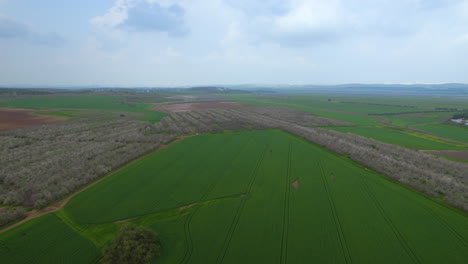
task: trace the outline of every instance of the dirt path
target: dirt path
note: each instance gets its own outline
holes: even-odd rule
[[[48,213],[56,211],[62,208],[67,202],[80,193],[109,177],[135,163],[143,159],[148,156],[153,154],[173,144],[177,143],[190,136],[182,136],[171,142],[160,146],[155,150],[136,159],[113,171],[105,175],[86,185],[77,191],[71,194],[65,198],[56,202],[45,208],[40,210],[33,210],[26,213],[26,217],[18,222],[17,222],[0,230],[0,234],[7,231],[26,222],[44,215]]]

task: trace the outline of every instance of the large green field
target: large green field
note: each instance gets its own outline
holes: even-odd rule
[[[468,258],[468,219],[466,215],[388,179],[344,158],[279,130],[260,131],[194,136],[172,145],[125,168],[74,197],[62,210],[22,225],[0,235],[0,263],[93,263],[99,259],[99,250],[115,233],[119,224],[128,221],[151,228],[159,234],[163,247],[162,257],[153,263],[423,263],[465,263]]]
[[[429,125],[424,125],[415,127],[416,129],[431,133],[433,134],[442,135],[447,138],[463,142],[468,143],[468,127],[465,128],[460,126],[431,124]]]
[[[75,95],[73,96],[43,96],[27,97],[4,102],[0,102],[0,107],[14,107],[21,108],[44,109],[83,109],[92,110],[115,111],[139,113],[145,115],[140,119],[144,121],[156,122],[166,115],[164,113],[150,110],[151,104],[143,103],[138,103],[126,104],[120,101],[120,98],[114,96],[94,95]]]
[[[356,126],[352,127],[330,127],[330,129],[342,132],[357,134],[363,136],[375,139],[376,140],[384,142],[402,146],[407,148],[419,150],[467,150],[468,146],[461,144],[451,143],[447,143],[433,139],[425,138],[423,134],[418,137],[418,134],[414,133],[406,132],[403,130],[398,130],[382,127],[375,127]],[[468,133],[468,130],[465,132]]]
[[[274,96],[243,94],[225,95],[230,99],[242,103],[257,106],[281,106],[309,112],[315,115],[348,122],[354,124],[354,127],[332,128],[339,131],[352,133],[389,143],[415,149],[428,150],[456,150],[468,148],[468,129],[455,125],[444,125],[456,112],[450,110],[438,112],[433,111],[449,108],[468,109],[468,103],[463,100],[451,98],[423,97],[383,96],[349,95],[327,95],[309,94],[291,95],[281,94]]]

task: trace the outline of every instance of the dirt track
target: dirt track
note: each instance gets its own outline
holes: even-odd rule
[[[65,204],[75,196],[105,179],[111,176],[134,163],[165,148],[171,145],[179,142],[188,137],[189,136],[184,136],[177,139],[166,145],[162,145],[155,150],[134,160],[119,168],[103,176],[92,182],[75,192],[71,194],[65,198],[56,202],[49,206],[43,209],[39,210],[33,210],[26,213],[26,217],[20,221],[7,227],[0,229],[0,234],[7,231],[26,222],[36,218],[44,215],[48,213],[56,211],[63,207]]]
[[[247,105],[242,104],[234,102],[211,102],[207,103],[185,103],[165,105],[158,106],[152,109],[157,111],[166,112],[183,112],[197,110],[217,109],[238,108],[243,107],[247,107]]]
[[[0,131],[12,130],[18,128],[26,127],[35,126],[41,125],[49,123],[58,122],[65,120],[64,118],[58,117],[36,115],[32,113],[36,110],[28,109],[0,108]]]

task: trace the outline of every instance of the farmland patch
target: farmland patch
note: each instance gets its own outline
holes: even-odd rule
[[[46,116],[38,115],[34,114],[34,110],[28,109],[0,108],[0,131],[12,130],[18,128],[34,126],[42,125],[44,124],[58,122],[65,120],[65,119],[60,117]]]
[[[160,259],[152,263],[297,263],[366,263],[464,263],[468,256],[466,241],[468,234],[468,222],[465,214],[450,208],[333,153],[289,134],[275,130],[214,134],[190,137],[134,163],[77,195],[69,202],[56,220],[63,221],[56,226],[64,226],[100,247],[112,234],[115,222],[123,220],[151,228],[158,233],[164,249]],[[0,239],[12,247],[12,253],[27,250],[23,245],[10,243],[20,236],[19,227],[0,234]],[[57,237],[60,247],[50,249],[51,254],[61,255],[73,244],[68,238]],[[48,224],[44,221],[31,223],[30,228],[39,230]],[[13,257],[8,252],[0,255],[0,263]],[[293,184],[300,179],[300,191],[296,191]],[[30,259],[41,252],[30,252]],[[54,230],[47,230],[55,236]]]
[[[245,107],[246,105],[234,102],[208,102],[204,103],[183,103],[177,104],[161,105],[154,108],[152,109],[154,110],[164,112],[183,112],[196,110],[219,109],[225,109],[238,108]]]

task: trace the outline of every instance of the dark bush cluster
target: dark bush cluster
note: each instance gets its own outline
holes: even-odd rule
[[[455,119],[468,119],[468,111],[466,112],[465,112],[454,114],[452,118]]]
[[[161,251],[161,247],[156,234],[152,230],[134,225],[130,224],[123,224],[119,233],[109,245],[103,249],[103,257],[101,261],[104,264],[141,264],[146,263],[155,258],[160,256]]]

